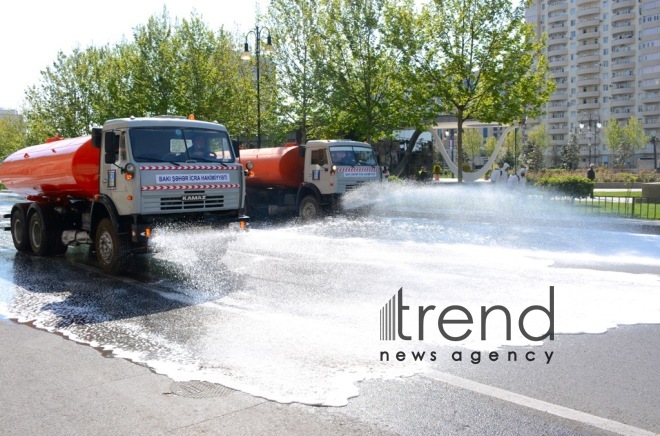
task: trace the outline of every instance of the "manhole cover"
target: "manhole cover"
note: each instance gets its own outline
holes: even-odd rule
[[[186,382],[176,382],[171,385],[171,393],[179,396],[191,398],[201,398],[222,397],[227,396],[235,391],[231,389],[218,384],[200,381],[188,381]]]

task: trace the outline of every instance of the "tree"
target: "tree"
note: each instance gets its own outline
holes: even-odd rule
[[[476,156],[481,154],[482,147],[484,141],[482,135],[477,128],[467,129],[464,138],[464,150],[468,158],[471,162],[471,168],[474,172],[474,161]]]
[[[631,164],[634,154],[636,150],[645,146],[650,140],[650,136],[645,133],[643,126],[639,119],[632,116],[628,121],[627,125],[623,128],[624,146],[622,149],[624,156],[622,156],[623,160]]]
[[[439,0],[425,4],[417,22],[423,44],[407,48],[419,49],[414,56],[416,70],[423,86],[429,87],[437,98],[437,108],[439,113],[455,115],[458,125],[458,181],[462,181],[463,122],[471,118],[486,122],[497,121],[506,125],[526,115],[533,118],[540,114],[540,109],[554,90],[554,84],[546,79],[547,63],[543,54],[544,40],[537,41],[535,32],[531,25],[525,22],[523,4],[514,8],[509,0]]]
[[[627,160],[627,152],[625,144],[625,138],[623,128],[614,117],[606,123],[605,130],[605,141],[612,151],[612,164],[616,167],[623,167]]]
[[[491,156],[495,150],[497,146],[498,141],[496,137],[492,136],[488,136],[484,145],[485,152],[487,156]]]
[[[306,143],[308,135],[317,138],[327,111],[327,106],[322,95],[322,86],[319,71],[320,51],[323,41],[318,30],[321,26],[319,13],[320,1],[314,0],[271,0],[269,11],[271,27],[277,37],[273,41],[276,48],[273,55],[276,61],[280,79],[278,83],[279,88],[280,114],[286,125],[299,132],[299,142]]]
[[[46,138],[58,135],[65,137],[73,137],[88,133],[91,126],[99,123],[99,103],[102,99],[102,88],[103,78],[106,74],[107,60],[110,56],[110,50],[106,47],[90,48],[84,51],[76,47],[69,56],[60,51],[55,62],[41,72],[41,83],[27,89],[25,114],[28,132],[28,142],[33,143],[42,143]]]
[[[527,140],[523,146],[523,161],[525,166],[532,170],[538,170],[544,167],[544,151],[549,147],[549,138],[544,124],[540,124],[537,128],[529,132]]]
[[[0,117],[0,161],[5,159],[10,154],[26,145],[26,133],[25,124],[22,115],[10,115],[12,114]]]
[[[325,134],[347,136],[373,143],[379,139],[390,137],[393,131],[404,126],[416,128],[420,127],[419,114],[428,103],[417,98],[418,92],[414,85],[416,79],[410,75],[401,51],[393,49],[391,41],[395,37],[387,33],[392,30],[391,22],[394,18],[388,11],[392,0],[367,0],[359,2],[352,0],[325,0],[321,18],[323,49],[320,54],[319,70],[329,108],[328,128]]]
[[[569,136],[569,141],[565,144],[560,153],[561,163],[564,168],[570,170],[577,169],[579,162],[579,153],[578,136],[576,132],[571,132]]]

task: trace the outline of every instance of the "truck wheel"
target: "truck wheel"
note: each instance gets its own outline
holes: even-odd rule
[[[33,213],[31,213],[29,220],[29,241],[33,253],[38,256],[46,256],[51,254],[52,242],[52,236],[47,229],[46,223],[47,219],[47,210],[39,206],[35,206]]]
[[[298,216],[305,221],[309,221],[317,218],[320,214],[320,207],[318,202],[314,196],[310,195],[304,197],[300,204]]]
[[[127,236],[118,236],[112,221],[108,218],[104,218],[99,224],[97,228],[95,240],[95,247],[97,259],[100,269],[105,273],[114,275],[124,273],[128,267],[130,259],[129,251],[130,249],[130,243]]]
[[[14,245],[17,251],[25,253],[32,252],[29,237],[29,225],[27,221],[27,204],[23,203],[18,203],[13,206],[11,214],[11,232]]]

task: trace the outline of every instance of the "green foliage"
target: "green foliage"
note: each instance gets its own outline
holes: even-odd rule
[[[619,168],[630,167],[632,159],[636,149],[643,147],[651,139],[645,132],[642,124],[637,118],[631,117],[625,126],[621,126],[616,119],[610,120],[605,127],[605,135],[606,143],[611,149],[613,153],[613,165]]]
[[[480,154],[482,149],[482,145],[484,141],[483,137],[480,131],[476,128],[466,130],[463,137],[464,143],[464,150],[468,157],[471,161],[473,166],[476,156]],[[472,166],[468,165],[468,172],[473,170]]]
[[[442,174],[442,168],[440,164],[435,164],[433,168],[433,174]]]
[[[536,181],[534,186],[555,192],[564,195],[576,198],[583,198],[593,194],[594,182],[586,178],[587,177],[567,175],[568,176],[553,176],[540,178]]]
[[[269,27],[277,37],[273,41],[275,48],[273,55],[278,71],[279,115],[289,130],[298,130],[300,134],[300,142],[305,143],[308,137],[319,137],[329,108],[323,92],[324,87],[320,76],[321,54],[324,48],[319,29],[321,25],[318,0],[271,0],[269,10]]]
[[[540,124],[537,128],[529,132],[527,139],[523,147],[523,162],[526,167],[531,170],[537,170],[544,167],[544,151],[549,147],[549,135],[548,135],[544,124]]]
[[[569,141],[563,146],[560,155],[561,163],[562,167],[566,169],[571,170],[577,169],[579,162],[579,149],[577,133],[572,132],[569,137]]]
[[[2,160],[12,153],[25,146],[25,128],[23,118],[19,115],[7,115],[9,116],[0,117],[0,161]]]
[[[452,114],[458,118],[458,180],[462,181],[463,146],[462,123],[470,117],[486,122],[497,121],[506,125],[524,116],[536,117],[554,89],[554,83],[546,79],[547,63],[543,54],[544,41],[538,41],[533,27],[525,22],[523,4],[515,7],[507,0],[476,0],[468,2],[460,0],[440,0],[425,4],[417,22],[420,30],[417,45],[410,44],[409,51],[415,54],[415,65],[417,74],[423,84],[431,89],[432,95],[438,97],[438,112]]]

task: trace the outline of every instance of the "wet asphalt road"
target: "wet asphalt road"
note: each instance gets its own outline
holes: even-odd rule
[[[125,359],[111,357],[112,353],[77,343],[16,320],[0,319],[0,347],[3,356],[0,366],[0,421],[6,434],[165,434],[258,434],[268,433],[291,434],[333,433],[352,434],[602,434],[649,434],[660,433],[660,325],[622,326],[598,335],[561,335],[540,347],[501,349],[501,356],[513,349],[521,356],[528,351],[553,353],[551,365],[537,361],[493,362],[482,356],[480,364],[472,364],[465,349],[463,362],[452,361],[451,353],[461,348],[438,350],[439,358],[426,373],[389,380],[377,379],[361,381],[358,395],[344,407],[315,407],[298,404],[281,404],[208,384],[177,391],[177,383]],[[100,274],[86,248],[72,249],[64,258],[46,259],[17,255],[5,237],[0,252],[0,287],[16,285],[31,292],[47,294],[76,288],[76,283],[94,283],[95,296],[74,293],[71,298],[94,298],[93,305],[103,310],[75,315],[62,312],[62,319],[81,326],[119,319],[138,319],[156,329],[172,329],[178,323],[177,310],[187,304],[161,296],[178,277],[153,259],[142,259],[126,277],[116,278]],[[56,315],[70,306],[55,303],[44,309]],[[84,308],[88,302],[77,300],[74,305]],[[560,416],[568,411],[576,412],[568,419]],[[98,334],[82,329],[80,334]]]

